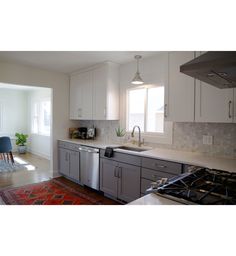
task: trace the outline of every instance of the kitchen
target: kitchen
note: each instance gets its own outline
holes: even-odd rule
[[[198,52],[194,51],[146,52],[93,52],[1,52],[0,57],[23,63],[27,60],[39,65],[53,69],[68,78],[68,113],[55,96],[57,85],[54,91],[53,116],[52,127],[58,127],[59,118],[55,118],[55,113],[61,108],[68,128],[63,128],[63,135],[56,133],[57,129],[52,130],[52,177],[63,177],[79,188],[90,188],[93,192],[110,199],[115,203],[132,205],[161,204],[235,204],[235,191],[231,185],[224,185],[235,180],[236,156],[236,121],[235,62],[236,56],[235,52]],[[194,176],[197,182],[202,176],[201,184],[193,185],[185,184],[186,189],[181,188],[176,194],[173,189],[169,191],[169,187],[175,186],[175,180],[183,182],[187,179],[193,179],[191,183],[195,184]],[[7,204],[13,199],[7,199],[5,190],[1,195]],[[10,66],[11,78],[18,79],[14,74],[12,66]],[[63,68],[55,64],[59,61],[66,63]],[[36,77],[29,81],[23,80],[22,84],[33,83]],[[40,200],[44,204],[58,203]],[[28,204],[23,202],[16,202],[13,204]],[[5,77],[5,82],[13,82]],[[22,72],[22,67],[18,65],[18,69]],[[8,64],[2,63],[3,69]],[[221,181],[215,182],[216,176]],[[50,86],[51,81],[44,83]],[[41,55],[41,62],[37,61]],[[39,200],[33,202],[38,205]]]
[[[50,163],[46,179],[40,169],[25,172],[27,176],[22,176],[20,170],[0,175],[0,197],[1,227],[0,238],[2,242],[0,252],[5,255],[38,255],[51,254],[62,255],[79,253],[85,255],[147,255],[151,254],[166,255],[231,255],[234,250],[235,210],[236,124],[236,95],[234,67],[235,49],[235,4],[231,0],[223,2],[201,1],[194,3],[187,1],[118,1],[65,1],[41,1],[37,3],[28,0],[21,2],[12,0],[1,4],[0,83],[13,85],[49,88],[51,92],[51,108]],[[15,185],[1,188],[6,179]],[[45,151],[42,141],[41,153]],[[0,116],[3,109],[0,102]]]
[[[142,126],[142,135],[139,126],[137,126],[139,132],[131,132],[129,121],[128,101],[129,89],[137,86],[132,85],[132,78],[135,68],[135,61],[121,65],[119,75],[117,66],[112,63],[105,63],[72,75],[70,81],[70,119],[79,120],[80,127],[89,127],[94,136],[97,129],[97,136],[86,139],[59,140],[59,167],[60,173],[73,180],[101,191],[107,196],[124,203],[137,204],[178,204],[178,198],[171,198],[175,201],[168,201],[165,196],[144,195],[148,192],[157,192],[158,184],[167,186],[167,180],[180,175],[185,175],[200,169],[198,172],[210,172],[209,176],[214,175],[222,170],[234,174],[236,165],[235,154],[236,130],[234,112],[235,88],[220,89],[181,73],[179,69],[186,63],[198,56],[203,56],[211,55],[213,67],[207,58],[207,69],[218,68],[216,58],[222,59],[226,55],[225,65],[222,70],[230,68],[227,61],[232,54],[233,64],[235,60],[235,53],[221,53],[223,57],[218,57],[219,53],[177,52],[161,52],[142,60],[142,66],[137,71],[143,78],[145,87],[154,89],[157,84],[164,85],[165,90],[163,115],[165,124],[164,133],[144,131],[148,126],[148,110],[143,116],[147,124],[143,124],[142,119],[133,117],[138,122],[134,124]],[[82,172],[71,170],[71,176],[69,158],[70,152],[92,151],[96,149],[97,160],[86,160],[93,165],[86,169],[85,158],[77,160]],[[194,191],[195,187],[185,193],[192,194],[194,198],[181,193],[190,200],[180,200],[185,203],[210,204],[227,204],[227,202],[219,199],[226,196],[220,193],[217,201],[200,201],[204,184],[200,185],[199,191],[200,195],[196,198]],[[90,93],[86,92],[80,96],[84,103],[77,102],[76,95],[80,95],[80,83],[85,75],[93,77],[93,84],[91,83]],[[120,127],[126,127],[127,135],[122,137],[115,136],[115,128]],[[120,97],[120,122],[115,120],[119,117],[117,98]],[[109,76],[110,71],[117,71],[117,76]],[[120,88],[115,88],[116,81],[120,79]],[[65,170],[64,158],[68,160],[68,166]],[[87,169],[92,172],[85,179]],[[96,185],[88,185],[93,179]],[[110,89],[109,81],[114,86]],[[82,138],[75,133],[74,137]],[[203,72],[209,71],[203,67]],[[89,90],[89,82],[86,89]]]

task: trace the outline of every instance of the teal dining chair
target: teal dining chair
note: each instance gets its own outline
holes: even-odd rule
[[[14,160],[12,152],[12,146],[10,138],[6,136],[2,136],[4,137],[0,137],[0,155],[1,157],[4,161],[11,162],[13,165],[14,161]]]

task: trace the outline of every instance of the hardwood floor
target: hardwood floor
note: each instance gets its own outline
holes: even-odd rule
[[[85,187],[71,181],[63,177],[59,177],[55,179],[57,179],[62,182],[66,184],[70,187],[74,189],[79,192],[81,192],[88,195],[97,201],[97,203],[99,203],[103,205],[119,205],[121,204],[117,202],[104,196],[103,197],[103,193],[92,189],[85,186]]]
[[[52,176],[50,169],[50,161],[41,157],[31,154],[32,153],[20,154],[14,153],[14,161],[20,163],[25,164],[28,169],[19,170],[12,172],[0,173],[0,188],[11,187],[16,187],[20,186],[39,182],[47,180],[51,178]]]
[[[15,187],[17,187],[29,184],[36,183],[48,180],[52,178],[52,174],[50,170],[50,161],[41,157],[28,153],[20,155],[16,153],[14,155],[14,160],[19,163],[26,164],[29,170],[21,170],[13,172],[0,173],[0,189]],[[103,205],[118,205],[119,203],[113,200],[106,197],[101,193],[87,187],[84,187],[63,177],[59,177],[55,178],[62,181],[69,186],[74,189],[80,192],[87,194]],[[1,198],[0,203],[1,205]]]

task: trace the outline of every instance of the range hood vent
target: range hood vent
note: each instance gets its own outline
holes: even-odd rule
[[[192,77],[200,80],[214,86],[222,89],[227,88],[236,88],[236,51],[232,52],[228,51],[222,52],[208,52],[180,66],[180,72],[181,72]]]

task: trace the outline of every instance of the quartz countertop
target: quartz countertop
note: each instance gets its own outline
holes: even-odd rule
[[[236,172],[236,158],[230,158],[211,156],[201,153],[192,152],[169,149],[155,148],[153,149],[147,148],[148,150],[140,152],[129,151],[116,148],[114,150],[118,152],[129,154],[136,155],[144,157],[159,159],[176,162],[190,165],[194,165],[198,166],[205,167],[212,169],[216,169],[223,170],[231,172]],[[109,146],[112,147],[118,147],[121,145],[116,144],[100,142],[101,141],[91,140],[87,141],[83,140],[72,139],[59,140],[78,144],[88,146],[104,149]],[[135,146],[130,144],[127,146]]]
[[[161,196],[159,196],[153,193],[146,195],[136,200],[129,203],[128,205],[182,205],[182,204],[173,200],[170,200]]]

